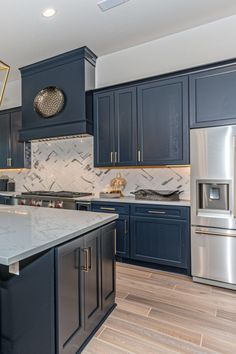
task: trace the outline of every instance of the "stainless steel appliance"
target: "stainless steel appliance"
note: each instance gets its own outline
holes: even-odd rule
[[[80,201],[78,202],[77,200],[76,205],[77,206],[76,209],[78,210],[87,211],[91,211],[91,202],[89,201]]]
[[[8,190],[7,185],[8,187],[9,177],[7,176],[3,176],[1,177],[0,178],[0,191],[6,191]]]
[[[235,193],[236,183],[236,126],[217,127],[191,130],[190,136],[191,146],[191,194],[192,198],[191,219],[191,248],[192,270],[193,280],[196,281],[229,288],[236,289],[236,197]]]
[[[25,205],[43,207],[57,208],[70,209],[77,209],[76,203],[78,198],[87,197],[93,195],[90,193],[86,193],[66,191],[60,191],[56,192],[48,191],[34,191],[30,192],[25,192],[15,197],[16,204],[21,205]]]

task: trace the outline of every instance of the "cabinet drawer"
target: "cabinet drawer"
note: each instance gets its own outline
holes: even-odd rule
[[[92,203],[92,211],[100,212],[115,213],[120,214],[124,214],[128,215],[129,213],[129,204],[121,203],[112,203],[100,202],[96,203]]]
[[[131,215],[136,216],[140,216],[159,217],[157,218],[165,217],[179,219],[186,219],[188,215],[188,207],[183,207],[162,205],[146,204],[139,205],[141,204],[131,205]]]

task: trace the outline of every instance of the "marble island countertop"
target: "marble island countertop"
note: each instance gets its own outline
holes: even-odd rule
[[[10,265],[31,256],[88,232],[115,220],[119,217],[115,214],[110,214],[81,211],[43,208],[38,207],[16,206],[10,206],[0,205],[0,264],[5,265]]]

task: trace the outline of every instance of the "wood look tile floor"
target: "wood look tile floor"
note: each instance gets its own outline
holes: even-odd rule
[[[85,349],[82,354],[123,354],[127,353],[146,354],[173,354],[177,353],[192,354],[212,354],[216,353],[227,354],[236,354],[236,291],[226,290],[210,286],[193,283],[190,277],[160,271],[117,263],[117,307],[105,322]]]

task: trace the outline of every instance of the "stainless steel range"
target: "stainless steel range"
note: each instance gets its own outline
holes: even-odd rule
[[[191,245],[192,267],[192,274],[195,281],[203,282],[225,287],[236,289],[236,188],[236,126],[225,126],[223,127],[217,127],[191,130],[191,192],[192,198],[191,221]]]
[[[70,209],[78,209],[76,204],[77,198],[87,197],[93,195],[90,193],[86,193],[66,191],[60,191],[56,192],[48,191],[35,191],[31,192],[24,192],[20,195],[15,198],[16,204],[21,205],[25,205],[43,207],[57,208]]]

